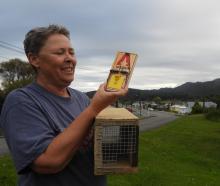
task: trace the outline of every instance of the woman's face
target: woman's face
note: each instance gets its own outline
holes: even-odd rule
[[[76,63],[76,59],[75,55],[74,50],[71,45],[70,40],[65,36],[61,34],[54,34],[49,37],[46,41],[44,45],[40,50],[36,60],[37,60],[37,81],[48,83],[52,84],[53,86],[62,87],[67,87],[72,82],[74,78],[74,74]]]

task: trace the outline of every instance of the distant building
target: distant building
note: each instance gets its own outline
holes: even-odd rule
[[[131,105],[135,108],[140,108],[140,105],[143,105],[139,103],[141,102],[137,101],[135,102]]]
[[[217,104],[213,102],[209,101],[207,102],[199,102],[199,104],[203,107],[204,106],[206,108],[212,108],[210,107],[216,108],[217,106]],[[195,102],[188,102],[187,101],[186,106],[192,109],[193,105],[194,107]]]
[[[217,108],[217,104],[213,102],[205,102],[205,108],[211,108],[212,107]]]
[[[179,114],[186,114],[191,112],[191,109],[190,108],[183,105],[172,105],[171,107],[170,105],[170,110],[174,112],[177,112]]]

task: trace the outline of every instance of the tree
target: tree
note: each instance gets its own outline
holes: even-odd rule
[[[26,62],[19,59],[11,59],[11,60],[0,63],[0,76],[1,76],[3,80],[2,85],[3,91],[2,89],[3,94],[3,98],[11,91],[17,88],[23,87],[24,86],[28,84],[33,80],[35,73],[33,69],[30,64]]]
[[[192,112],[190,113],[194,114],[198,114],[203,112],[203,108],[199,103],[197,100],[192,108]]]
[[[16,81],[18,81],[28,79],[33,77],[34,75],[34,71],[30,64],[26,62],[16,58],[17,59],[12,59],[8,61],[4,62],[3,61],[0,65],[0,74],[3,79],[3,84],[2,82],[3,88],[5,85],[12,84]]]
[[[153,98],[153,100],[156,104],[160,104],[162,100],[159,96],[157,96]]]
[[[6,83],[5,82],[3,91],[5,96],[10,92],[15,89],[23,87],[27,85],[33,81],[33,78],[25,78],[27,79],[23,79],[17,80],[12,83]]]
[[[1,89],[0,92],[0,113],[1,111],[1,107],[2,109],[3,103],[5,98],[4,93]]]
[[[213,96],[209,99],[212,101],[216,103],[217,105],[217,109],[220,109],[220,95],[215,95],[217,96]]]

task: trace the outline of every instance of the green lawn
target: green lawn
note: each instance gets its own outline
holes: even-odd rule
[[[158,129],[142,133],[141,132],[140,139],[139,162],[139,173],[131,175],[114,175],[109,177],[109,186],[189,186],[193,185],[200,186],[220,186],[220,123],[207,121],[202,115],[194,115],[180,118],[173,122]]]
[[[139,159],[139,173],[127,175],[113,175],[108,177],[109,186],[192,186],[220,186],[220,122],[211,122],[207,120],[201,115],[195,115],[180,118],[158,129],[146,132],[140,134]],[[0,157],[0,186],[14,186],[16,177],[14,171],[11,161],[8,156]]]
[[[15,169],[12,162],[10,157],[6,155],[5,156],[1,156],[0,159],[0,186],[15,186],[17,181],[17,178],[15,173]]]

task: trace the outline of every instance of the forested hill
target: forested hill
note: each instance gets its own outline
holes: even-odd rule
[[[175,88],[174,91],[178,93],[179,92],[183,92],[181,93],[187,94],[187,93],[191,95],[192,96],[205,96],[216,95],[220,95],[220,78],[212,81],[202,82],[198,82],[194,83],[188,82],[180,86]]]
[[[181,85],[175,88],[163,88],[156,90],[145,90],[133,89],[129,89],[129,92],[126,97],[122,99],[129,100],[150,100],[155,97],[158,96],[162,98],[163,99],[179,99],[184,100],[200,98],[206,98],[218,95],[220,95],[220,78],[212,81],[202,82],[188,82]],[[95,92],[96,91],[90,91],[92,92],[87,92],[88,97],[92,97]]]

